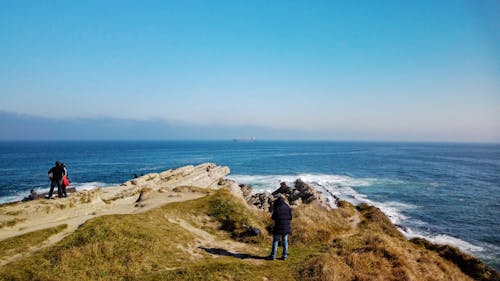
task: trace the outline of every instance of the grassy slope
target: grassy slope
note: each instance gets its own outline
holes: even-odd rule
[[[286,261],[266,261],[261,259],[268,254],[271,238],[264,229],[272,225],[269,215],[248,207],[241,199],[233,197],[229,192],[222,190],[196,200],[169,204],[142,214],[105,216],[90,220],[55,246],[41,250],[33,255],[0,268],[0,280],[470,280],[455,266],[435,253],[408,241],[396,230],[377,208],[362,206],[357,210],[349,204],[335,210],[328,210],[312,204],[294,209],[293,234],[290,239],[290,259]],[[217,246],[216,255],[197,247],[199,232],[213,238],[212,244]],[[240,238],[246,225],[254,225],[265,231],[261,238]],[[192,233],[173,221],[180,219],[199,231]],[[351,227],[353,217],[358,217],[362,220],[357,227]],[[234,244],[239,247],[238,258],[229,246]]]

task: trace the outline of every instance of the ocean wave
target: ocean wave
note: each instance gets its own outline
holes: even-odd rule
[[[306,182],[318,185],[332,184],[336,186],[349,186],[347,187],[369,186],[374,183],[375,179],[365,178],[356,179],[348,176],[340,175],[310,174],[298,174],[296,175],[233,175],[229,176],[230,179],[253,186],[256,191],[271,191],[276,189],[280,182],[292,183],[299,178]]]
[[[89,190],[98,187],[108,187],[118,185],[120,185],[115,183],[93,182],[84,182],[80,183],[76,182],[71,182],[70,187],[74,187],[78,190]],[[0,204],[15,202],[20,201],[26,197],[30,194],[31,188],[26,190],[18,190],[11,194],[4,196],[0,197]],[[36,187],[32,189],[38,194],[48,193],[50,189],[49,185],[46,187]],[[57,194],[57,187],[55,187],[53,192]]]
[[[80,183],[76,182],[72,182],[70,186],[70,187],[74,187],[78,190],[88,190],[99,187],[106,187],[118,185],[120,184],[113,183],[95,182],[86,182]]]
[[[31,191],[31,189],[29,190],[17,190],[12,194],[0,197],[0,204],[15,202],[20,201],[29,195]],[[35,192],[39,194],[47,192],[49,192],[50,188],[50,186],[46,186],[48,187],[38,187],[32,188]],[[56,187],[55,187],[56,193],[57,191]]]
[[[405,233],[408,235],[404,235],[408,238],[413,238],[417,237],[419,238],[423,238],[435,244],[448,245],[456,247],[466,252],[471,253],[475,253],[484,251],[484,248],[470,243],[461,239],[451,236],[443,234],[433,235],[424,235],[416,233]]]

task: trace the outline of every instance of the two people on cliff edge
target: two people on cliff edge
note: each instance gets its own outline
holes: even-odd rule
[[[274,201],[272,217],[274,221],[273,236],[273,240],[271,253],[268,258],[268,259],[272,260],[276,259],[276,255],[278,250],[278,245],[280,241],[283,247],[282,255],[280,259],[285,261],[288,257],[288,235],[291,234],[291,228],[292,212],[290,207],[286,199],[283,195],[279,195],[279,197]]]
[[[69,181],[67,175],[67,169],[64,163],[57,161],[56,160],[55,165],[55,166],[51,168],[48,172],[48,176],[51,182],[50,186],[50,190],[47,198],[51,199],[55,198],[53,196],[54,187],[57,186],[58,190],[57,189],[58,197],[67,197],[66,188],[69,184]]]

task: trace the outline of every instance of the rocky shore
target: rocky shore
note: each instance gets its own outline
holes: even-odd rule
[[[499,280],[500,275],[477,259],[449,246],[434,245],[424,240],[407,241],[379,209],[366,205],[354,206],[344,201],[327,202],[318,191],[298,178],[290,187],[284,182],[273,192],[253,193],[251,187],[227,179],[231,169],[211,163],[195,166],[187,166],[158,173],[148,174],[113,187],[78,191],[65,198],[50,200],[40,198],[29,201],[0,205],[0,280],[35,280],[66,280],[78,278],[85,280],[123,280],[123,272],[129,272],[126,279],[206,280],[345,280]],[[264,261],[270,239],[269,228],[273,200],[278,196],[286,197],[294,212],[291,258],[288,265]],[[98,273],[82,265],[99,259]],[[53,265],[48,269],[42,268],[40,262]],[[287,278],[279,279],[278,272]]]

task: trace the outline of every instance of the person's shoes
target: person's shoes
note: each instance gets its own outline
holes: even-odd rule
[[[282,261],[287,260],[287,256],[283,256],[279,259],[282,260],[284,260]]]
[[[271,255],[270,255],[266,257],[266,260],[275,260],[275,257]]]

